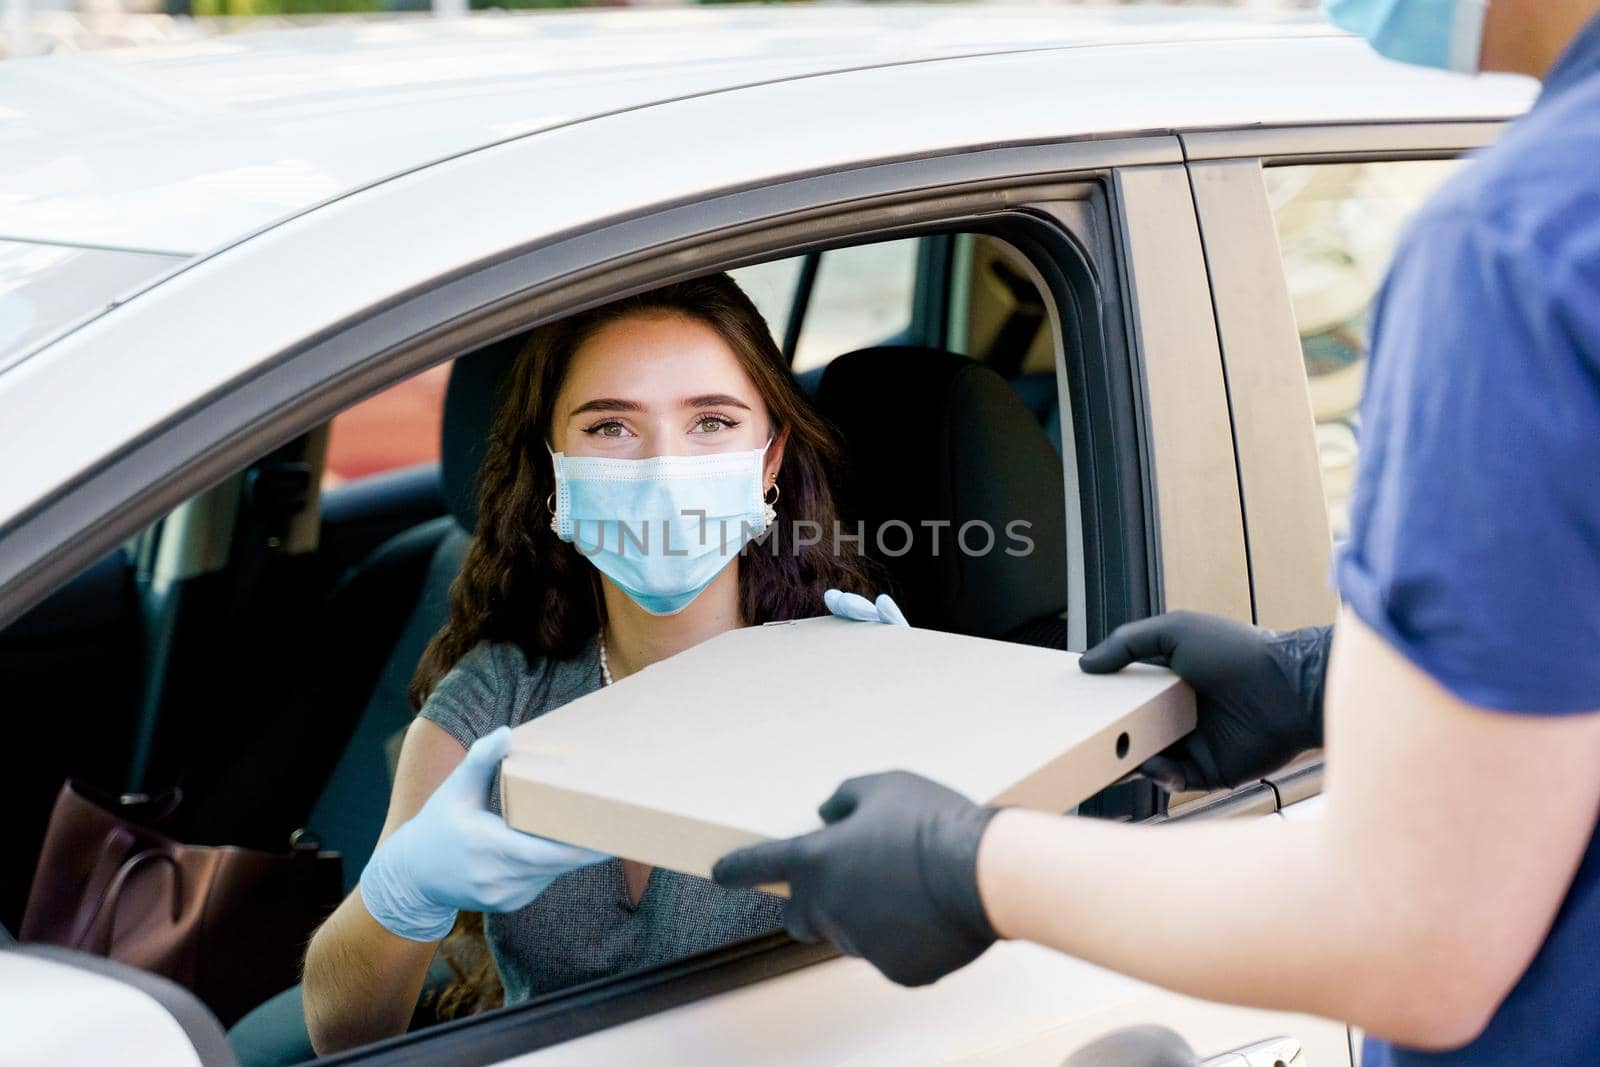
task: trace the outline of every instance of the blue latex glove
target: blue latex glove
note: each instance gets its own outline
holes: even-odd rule
[[[487,796],[497,768],[510,743],[510,727],[502,727],[474,742],[461,763],[440,785],[415,816],[400,827],[378,847],[362,874],[358,888],[367,910],[384,928],[401,937],[420,942],[439,941],[452,929],[459,909],[496,912],[514,911],[532,901],[563,873],[610,857],[585,848],[554,842],[509,828],[501,817],[488,810]]]
[[[836,616],[864,622],[872,622],[903,626],[910,626],[907,620],[889,594],[880,594],[874,603],[859,595],[830,588],[824,592],[824,602],[830,613]]]

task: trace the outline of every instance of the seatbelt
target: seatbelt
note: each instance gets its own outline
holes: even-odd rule
[[[281,552],[287,541],[290,523],[306,507],[311,491],[311,467],[305,460],[284,458],[266,461],[250,469],[246,474],[230,560],[234,575],[234,602],[236,609],[246,606],[270,557]]]
[[[981,356],[982,362],[1008,380],[1017,376],[1027,355],[1047,318],[1047,309],[1034,283],[1026,276],[1016,271],[1007,264],[998,260],[989,265],[994,274],[1007,288],[1015,303],[994,339]]]
[[[247,609],[253,590],[257,588],[268,558],[284,544],[290,522],[306,504],[311,488],[311,466],[299,457],[298,442],[273,454],[246,472],[235,516],[227,563],[233,573],[229,601],[235,614]],[[138,729],[126,779],[128,793],[151,793],[172,783],[160,783],[154,788],[148,779],[165,703],[173,635],[183,603],[171,590],[157,594],[146,588],[141,593],[149,604],[144,623],[146,640],[145,673]]]

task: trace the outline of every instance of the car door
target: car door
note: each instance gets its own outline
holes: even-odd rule
[[[1171,138],[1150,144],[1070,148],[1048,188],[1018,190],[1017,210],[984,211],[948,198],[930,206],[917,224],[927,228],[986,228],[1033,253],[1050,286],[1061,345],[1056,355],[1067,421],[1063,474],[1074,486],[1077,576],[1070,645],[1081,648],[1127,618],[1166,608],[1194,608],[1250,619],[1249,587],[1232,438],[1210,297],[1187,176]],[[412,1054],[505,1057],[516,1062],[609,1063],[649,1053],[656,1062],[800,1064],[871,1057],[874,1062],[1051,1063],[1108,1030],[1143,1021],[1169,1024],[1209,1056],[1283,1037],[1321,1063],[1349,1062],[1345,1027],[1327,1021],[1213,1005],[1170,994],[1032,945],[1002,943],[971,967],[928,988],[910,991],[890,984],[864,963],[776,936],[733,946],[580,992],[557,995],[492,1014],[446,1035],[415,1034],[401,1040]],[[889,236],[870,204],[811,227],[824,241]],[[1188,818],[1272,813],[1270,804],[1202,806]],[[936,180],[933,162],[904,168],[899,193]],[[1154,165],[1117,165],[1155,157]]]
[[[1321,444],[1287,282],[1278,267],[1279,226],[1259,159],[1224,158],[1185,166],[1178,161],[1083,167],[1076,195],[1029,205],[1063,223],[1096,266],[1101,310],[1122,327],[1123,354],[1135,371],[1125,418],[1135,422],[1149,582],[1141,611],[1189,607],[1282,627],[1329,621],[1335,603],[1324,582],[1330,547],[1329,467],[1340,461],[1338,449]],[[416,1047],[499,1049],[521,1062],[608,1063],[648,1048],[684,1063],[813,1062],[870,1055],[878,1061],[995,1064],[1056,1062],[1100,1033],[1152,1021],[1174,1028],[1216,1062],[1264,1052],[1283,1062],[1349,1063],[1347,1028],[1329,1020],[1211,1004],[1171,994],[1028,945],[1001,945],[973,966],[930,989],[910,991],[888,985],[865,964],[777,938],[635,978],[625,989],[552,1000],[445,1037],[416,1036]],[[1195,798],[1168,818],[1314,817],[1320,772],[1314,760],[1279,777],[1219,796]],[[1448,153],[1452,138],[1468,144],[1492,131],[1474,125],[1424,133],[1422,155]],[[1112,622],[1103,600],[1099,618],[1086,609],[1077,645]],[[1079,422],[1118,417],[1115,404],[1072,411]],[[1061,353],[1064,380],[1084,382],[1085,372]],[[592,1012],[615,1013],[620,1024],[596,1029]]]
[[[700,201],[693,212],[653,212],[456,275],[323,334],[152,435],[162,446],[125,453],[99,483],[75,484],[17,528],[10,563],[32,553],[37,577],[92,546],[97,524],[79,526],[56,547],[34,540],[51,519],[67,525],[70,505],[129,523],[274,438],[302,432],[362,394],[509,328],[660,280],[790,254],[796,241],[820,249],[958,230],[988,232],[1024,250],[1051,295],[1062,433],[1061,476],[1067,486],[1070,575],[1069,647],[1083,648],[1123,620],[1180,606],[1248,618],[1250,598],[1232,436],[1199,235],[1176,138],[1157,136],[939,156],[829,174],[826,183],[802,179]],[[1264,1013],[1199,1005],[1028,944],[1001,944],[975,966],[927,990],[891,986],[863,963],[775,935],[494,1013],[442,1031],[413,1034],[362,1057],[494,1058],[518,1054],[570,1062],[649,1058],[656,1062],[809,1063],[873,1056],[875,1062],[1030,1062],[1064,1053],[1125,1021],[1166,1021],[1209,1054],[1287,1033],[1323,1048],[1322,1062],[1344,1047],[1343,1029]],[[275,274],[274,253],[293,260],[295,237],[286,233],[235,269],[258,279]],[[125,328],[130,343],[160,323],[159,306]],[[200,269],[190,285],[227,284],[227,263]],[[595,282],[597,268],[626,251],[630,258]],[[121,329],[79,343],[114,344]]]
[[[1284,626],[1325,618],[1332,602],[1318,583],[1327,557],[1328,521],[1312,419],[1283,293],[1267,293],[1278,264],[1265,251],[1276,240],[1258,159],[1303,160],[1306,145],[1193,141],[1188,167],[1178,138],[1164,135],[991,148],[749,183],[732,191],[686,171],[675,188],[702,192],[672,206],[596,209],[581,219],[536,212],[450,217],[425,267],[396,254],[363,273],[386,224],[433,212],[454,181],[511,177],[606,144],[575,126],[545,156],[516,145],[350,198],[196,267],[33,361],[30,386],[62,394],[107,352],[150,352],[152,380],[128,386],[139,426],[108,410],[104,448],[73,441],[6,485],[5,502],[21,501],[0,551],[1,615],[28,601],[186,494],[384,386],[511,330],[674,277],[875,242],[987,229],[1028,250],[1049,274],[1056,323],[1058,388],[1074,570],[1069,646],[1080,649],[1125,619],[1181,606]],[[775,935],[351,1055],[355,1058],[445,1057],[796,1063],[870,1057],[876,1062],[1050,1062],[1107,1030],[1133,1022],[1165,1022],[1210,1056],[1287,1035],[1322,1063],[1348,1062],[1345,1028],[1322,1020],[1201,1004],[1027,945],[1001,945],[972,968],[926,991],[893,988],[864,965]],[[1280,795],[1314,786],[1315,776],[1280,779],[1184,806],[1174,818],[1272,815]],[[323,270],[349,278],[293,305],[290,279],[324,249],[341,258]],[[196,321],[193,336],[165,336],[172,315],[238,293],[229,322]],[[1393,139],[1377,150],[1357,140],[1347,153],[1418,151]],[[122,368],[100,359],[95,374],[115,376]]]
[[[1462,165],[1461,154],[1491,143],[1503,126],[1500,122],[1444,121],[1380,126],[1336,126],[1185,134],[1228,379],[1250,546],[1252,595],[1258,624],[1282,629],[1330,622],[1338,604],[1330,582],[1332,553],[1347,534],[1349,499],[1360,442],[1360,410],[1370,306],[1404,225],[1431,193]],[[1271,778],[1270,785],[1285,813],[1308,818],[1321,807],[1321,760],[1313,753]]]
[[[1179,147],[1173,137],[1158,136],[931,158],[830,174],[826,184],[802,180],[707,200],[692,214],[650,214],[456,278],[320,339],[200,412],[223,446],[208,454],[203,433],[178,440],[144,460],[165,465],[164,477],[145,471],[126,507],[134,517],[166,491],[204,479],[219,455],[244,453],[274,424],[283,435],[302,431],[348,400],[506,326],[508,301],[523,300],[523,323],[656,280],[755,261],[793,250],[785,219],[805,215],[804,242],[820,249],[960,230],[988,232],[1025,251],[1051,297],[1057,374],[1072,567],[1068,645],[1080,649],[1129,618],[1180,606],[1249,618],[1250,596],[1232,434],[1199,233]],[[1341,1026],[1192,1002],[1028,944],[1002,944],[966,971],[923,991],[892,986],[865,964],[774,935],[587,988],[508,1008],[444,1031],[413,1034],[364,1057],[492,1058],[516,1054],[575,1063],[650,1058],[656,1062],[809,1063],[873,1056],[875,1062],[1032,1062],[1058,1056],[1127,1021],[1168,1023],[1209,1055],[1286,1033],[1321,1049],[1318,1062],[1333,1062],[1345,1044]],[[594,284],[591,268],[633,249],[633,261]],[[273,266],[259,258],[240,268],[264,276]],[[726,234],[726,218],[744,222],[738,234]]]
[[[926,989],[906,990],[890,985],[859,960],[833,959],[519,1058],[517,1062],[605,1063],[641,1047],[686,1049],[685,1062],[829,1062],[871,1052],[874,1062],[1053,1063],[1108,1030],[1151,1021],[1175,1028],[1206,1056],[1259,1046],[1297,1050],[1318,1064],[1350,1061],[1345,1027],[1325,1020],[1214,1005],[1161,991],[1034,946],[1002,943],[972,966]],[[1135,463],[1143,470],[1139,515],[1160,517],[1142,526],[1147,542],[1138,562],[1152,573],[1140,611],[1186,607],[1251,619],[1237,478],[1232,468],[1233,442],[1203,253],[1185,168],[1175,159],[1168,163],[1087,170],[1075,196],[1034,206],[1061,221],[1096,261],[1099,309],[1108,332],[1119,333],[1118,355],[1138,367],[1127,407],[1087,405],[1071,413],[1078,427],[1097,418],[1137,422]],[[1184,817],[1267,816],[1277,810],[1268,786],[1193,807]],[[1131,612],[1125,599],[1108,616],[1085,611],[1074,647]],[[1086,387],[1089,371],[1078,362],[1092,346],[1081,346],[1070,356],[1061,352],[1063,379]],[[1086,454],[1118,436],[1104,432],[1075,435]],[[1101,467],[1113,466],[1116,456],[1100,453]]]

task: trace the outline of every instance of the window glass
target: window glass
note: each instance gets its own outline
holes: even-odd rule
[[[422,372],[342,412],[332,420],[322,485],[328,488],[352,480],[418,464],[439,461],[445,391],[450,377],[448,363]]]
[[[821,366],[839,355],[895,337],[911,326],[918,240],[912,239],[833,250],[823,253],[792,366],[797,372]]]
[[[811,290],[792,368],[797,372],[820,367],[840,354],[894,337],[911,327],[919,240],[911,239],[827,251],[819,255],[817,275]],[[795,300],[806,256],[797,256],[731,270],[730,274],[761,311],[776,341],[782,346],[795,308]]]
[[[1265,170],[1308,377],[1331,528],[1336,541],[1345,540],[1348,528],[1348,505],[1359,447],[1359,406],[1365,379],[1371,303],[1384,276],[1406,221],[1461,164],[1457,160],[1293,166]]]
[[[740,287],[751,299],[765,319],[776,342],[782,345],[793,305],[804,257],[792,257],[736,269],[729,272]]]

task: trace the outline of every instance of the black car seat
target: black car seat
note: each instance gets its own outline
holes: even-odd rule
[[[841,513],[863,522],[866,551],[889,571],[898,601],[913,625],[1052,647],[1066,648],[1065,614],[1069,600],[1065,494],[1061,460],[1040,422],[1002,376],[970,358],[938,349],[900,346],[862,349],[829,362],[817,387],[816,406],[843,436],[847,461],[841,492]],[[906,552],[907,527],[914,536]]]
[[[1053,371],[1023,373],[1009,379],[1009,385],[1016,392],[1035,419],[1044,429],[1047,437],[1057,454],[1061,455],[1063,426],[1061,416],[1056,375]]]
[[[816,404],[843,435],[847,459],[841,511],[863,521],[867,551],[888,570],[898,601],[914,625],[1059,649],[1067,648],[1068,566],[1063,466],[1049,433],[1010,382],[971,358],[929,348],[880,347],[853,352],[828,364],[817,387]],[[1150,782],[1136,781],[1110,787],[1078,807],[1079,815],[1138,820],[1162,810],[1162,796]],[[996,549],[973,555],[962,551],[957,534],[964,524],[977,521],[996,531]],[[1008,555],[1007,525],[1023,521],[1033,549],[1025,555]],[[897,522],[917,532],[914,550],[901,554],[904,536]],[[880,550],[878,532],[883,530],[889,552]]]

